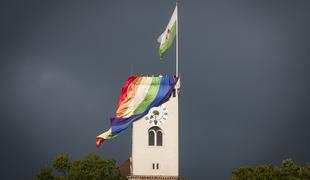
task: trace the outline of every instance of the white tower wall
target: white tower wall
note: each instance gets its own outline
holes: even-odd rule
[[[178,134],[178,123],[179,118],[178,113],[178,90],[180,85],[178,80],[176,87],[175,97],[172,95],[168,102],[164,103],[168,110],[168,119],[163,123],[157,126],[161,128],[163,135],[163,142],[162,146],[149,146],[148,141],[148,130],[155,125],[150,124],[143,118],[134,122],[132,130],[132,161],[131,174],[134,176],[144,176],[144,175],[148,176],[152,175],[159,176],[179,176],[179,160],[178,141],[179,143]],[[153,169],[153,164],[159,164],[159,168]]]

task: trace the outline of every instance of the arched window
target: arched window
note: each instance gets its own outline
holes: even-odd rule
[[[157,131],[156,141],[157,145],[158,146],[162,146],[162,133],[160,129],[159,131]]]
[[[149,146],[154,146],[155,142],[155,133],[157,133],[153,130],[149,130],[149,134],[148,132],[149,138]]]
[[[154,126],[152,127],[148,130],[148,134],[149,146],[162,146],[163,142],[163,136],[162,138],[163,134],[162,131],[158,126]]]

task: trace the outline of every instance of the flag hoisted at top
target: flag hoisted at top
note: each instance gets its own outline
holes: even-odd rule
[[[140,119],[146,115],[152,107],[157,107],[168,101],[176,85],[179,78],[178,75],[178,10],[177,6],[178,4],[177,2],[171,18],[165,30],[158,39],[159,44],[160,43],[159,53],[161,60],[171,46],[176,37],[176,76],[161,76],[157,77],[137,76],[130,76],[122,88],[122,92],[119,100],[117,109],[116,116],[110,119],[111,121],[111,128],[96,137],[96,144],[98,148],[104,140],[112,139],[117,136],[121,132],[126,129],[134,122]]]
[[[159,36],[157,40],[160,44],[159,51],[160,58],[162,59],[172,44],[175,38],[177,31],[177,22],[178,14],[177,6],[176,6],[173,13],[171,18],[164,32]]]

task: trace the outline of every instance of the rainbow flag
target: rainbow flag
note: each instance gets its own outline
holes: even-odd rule
[[[107,131],[101,134],[96,137],[96,145],[98,148],[104,140],[111,139],[116,136],[121,132],[126,129],[136,120],[140,119],[147,114],[149,110],[153,107],[159,106],[165,102],[168,101],[178,79],[176,77],[164,76],[153,77],[137,76],[130,76],[124,84],[122,90],[118,103],[117,107],[116,116],[111,119],[111,128]]]

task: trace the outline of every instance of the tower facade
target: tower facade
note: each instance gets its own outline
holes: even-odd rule
[[[179,99],[180,79],[176,85],[169,100],[160,106],[150,109],[149,113],[141,119],[133,123],[132,134],[132,146],[131,169],[131,176],[127,177],[130,179],[178,179],[179,173],[179,141],[178,137],[179,115],[178,109],[179,109]]]

